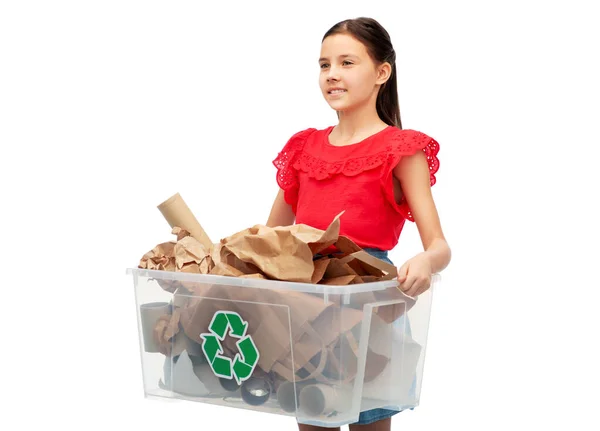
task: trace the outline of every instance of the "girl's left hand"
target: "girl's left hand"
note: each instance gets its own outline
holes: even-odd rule
[[[425,253],[421,253],[406,261],[398,271],[398,280],[400,284],[399,288],[407,295],[414,298],[427,290],[431,286],[432,270],[429,258]]]

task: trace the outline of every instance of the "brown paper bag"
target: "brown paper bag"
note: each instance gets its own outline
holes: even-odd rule
[[[325,274],[325,272],[329,264],[329,258],[316,259],[318,260],[313,261],[314,269],[313,274],[311,278],[311,283],[317,284],[321,281]]]
[[[285,281],[301,282],[310,283],[314,272],[313,255],[334,244],[338,238],[340,224],[340,213],[325,231],[301,224],[274,228],[258,225],[235,234],[221,241],[222,247],[234,255],[243,262],[254,265],[261,272],[269,278]]]
[[[342,235],[341,234],[335,244],[336,248],[340,250],[341,252],[346,253],[351,253],[363,250],[359,247],[359,246],[347,237]]]

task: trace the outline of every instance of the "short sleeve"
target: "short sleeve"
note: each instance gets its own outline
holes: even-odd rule
[[[400,130],[395,135],[390,138],[390,143],[387,161],[382,178],[382,184],[385,196],[388,202],[407,220],[414,222],[414,218],[406,201],[404,195],[398,204],[395,199],[393,185],[393,171],[403,156],[413,155],[419,151],[423,151],[428,162],[430,178],[430,187],[436,183],[436,174],[439,169],[439,161],[438,157],[439,149],[439,143],[433,138],[421,132],[413,130]]]
[[[299,185],[297,169],[294,167],[294,163],[303,150],[306,139],[317,129],[311,128],[299,132],[293,135],[288,141],[272,162],[277,169],[277,182],[279,186],[284,192],[285,201],[292,206],[294,213],[296,213],[298,198]]]

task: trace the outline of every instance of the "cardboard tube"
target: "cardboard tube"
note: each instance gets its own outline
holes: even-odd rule
[[[208,252],[214,245],[179,193],[177,193],[157,206],[158,208],[172,228],[176,226],[181,228],[187,231],[205,247]]]
[[[158,320],[161,315],[170,313],[170,304],[166,302],[153,302],[140,305],[140,314],[144,344],[144,349],[146,352],[153,353],[159,352],[158,347],[154,341],[153,334],[154,329]]]
[[[285,381],[280,383],[278,388],[276,392],[277,400],[280,406],[284,411],[289,412],[296,412],[296,407],[298,395],[298,390],[294,391],[294,383],[289,381]],[[295,385],[298,386],[298,383]]]
[[[264,376],[262,377],[252,377],[241,384],[241,397],[248,405],[257,406],[264,404],[270,397],[273,390],[271,380]]]
[[[299,397],[299,407],[302,412],[309,416],[317,416],[334,412],[332,411],[342,412],[350,408],[351,399],[351,395],[349,391],[322,384],[316,384],[304,387],[300,392]]]

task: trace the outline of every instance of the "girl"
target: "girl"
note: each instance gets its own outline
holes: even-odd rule
[[[376,21],[367,17],[338,22],[323,36],[320,57],[320,88],[327,103],[337,112],[339,123],[323,130],[307,129],[293,135],[273,162],[277,169],[277,181],[280,189],[271,210],[267,225],[272,227],[302,223],[324,230],[342,210],[340,234],[348,237],[372,255],[389,262],[387,252],[395,247],[406,220],[415,221],[425,250],[404,263],[398,270],[399,288],[409,296],[416,296],[429,289],[432,274],[441,271],[449,264],[451,253],[443,233],[431,190],[439,164],[437,157],[439,146],[435,140],[420,131],[402,130],[397,93],[395,54],[388,32]],[[390,431],[391,416],[399,412],[383,409],[361,412],[358,423],[349,425],[350,431]],[[299,424],[300,431],[316,431],[324,428]]]

